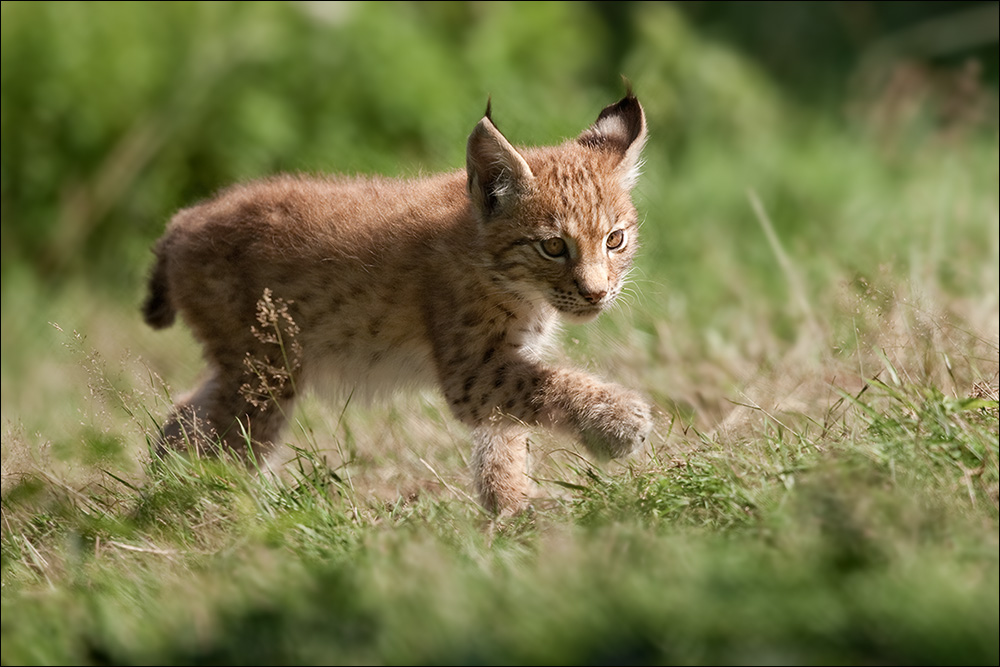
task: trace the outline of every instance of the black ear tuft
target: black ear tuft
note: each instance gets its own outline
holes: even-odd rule
[[[491,99],[491,95],[489,95],[485,112],[484,116],[492,122],[493,122],[492,116]]]
[[[631,82],[625,74],[620,74],[621,78],[626,90],[625,98],[634,98],[633,89]]]

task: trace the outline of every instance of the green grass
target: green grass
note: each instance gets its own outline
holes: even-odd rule
[[[444,494],[374,500],[303,450],[287,479],[248,475],[240,465],[171,457],[133,484],[106,470],[86,489],[71,488],[41,474],[23,478],[4,493],[4,663],[183,664],[416,662],[457,664],[506,663],[801,663],[988,664],[997,660],[996,399],[957,401],[911,388],[875,387],[857,402],[857,434],[784,432],[766,426],[742,443],[703,439],[694,450],[668,461],[650,455],[613,474],[579,466],[570,497],[491,530],[473,504]]]
[[[939,286],[917,299],[910,278],[886,273],[878,286],[845,282],[826,289],[804,286],[815,320],[789,315],[801,330],[788,342],[755,318],[754,312],[782,313],[784,286],[744,303],[744,318],[700,329],[693,321],[664,321],[667,305],[647,297],[595,328],[568,331],[567,356],[644,388],[663,411],[653,448],[630,460],[599,468],[568,443],[540,434],[532,447],[541,496],[534,512],[494,526],[470,498],[465,434],[447,418],[437,396],[425,395],[374,408],[309,401],[299,410],[279,474],[249,472],[239,463],[171,458],[149,462],[149,433],[166,412],[173,386],[190,384],[198,367],[197,352],[183,329],[155,335],[144,330],[132,308],[79,293],[43,299],[26,284],[17,325],[5,318],[2,656],[4,664],[481,663],[687,664],[995,664],[998,658],[998,497],[995,293],[976,285],[951,298]],[[62,314],[67,324],[33,328]],[[996,272],[995,256],[982,268]]]
[[[531,450],[539,497],[530,513],[494,524],[472,499],[468,435],[433,392],[373,406],[306,398],[277,457],[250,469],[231,460],[150,459],[150,444],[174,397],[193,386],[202,367],[196,344],[182,326],[155,333],[138,316],[150,243],[170,211],[231,180],[286,169],[402,171],[460,166],[465,137],[491,90],[506,133],[544,143],[578,131],[616,91],[584,82],[604,67],[603,32],[571,4],[517,5],[363,5],[345,25],[306,20],[287,4],[215,4],[149,14],[138,5],[97,4],[101,30],[74,4],[74,31],[59,31],[57,5],[4,2],[4,231],[0,381],[3,418],[0,661],[5,664],[998,664],[1000,514],[998,458],[1000,203],[996,91],[982,91],[988,114],[957,126],[934,115],[946,102],[929,82],[899,100],[869,90],[822,112],[795,107],[741,56],[691,30],[666,3],[628,5],[630,45],[617,55],[647,109],[652,133],[636,198],[643,217],[641,255],[626,302],[592,326],[567,328],[558,357],[646,392],[660,413],[651,447],[630,459],[599,466],[571,442],[539,432]],[[60,99],[77,99],[93,77],[117,82],[136,102],[103,98],[71,125],[57,124]],[[184,61],[219,50],[218,71],[157,66],[181,36],[193,44]],[[129,127],[151,152],[115,153],[116,138]],[[117,162],[137,160],[128,180],[109,186]],[[91,185],[95,199],[75,218],[67,210]],[[260,54],[227,48],[252,33]],[[332,66],[342,58],[357,65],[348,75]],[[38,61],[30,77],[10,64]],[[466,44],[452,27],[475,26]],[[117,39],[105,53],[85,45]]]

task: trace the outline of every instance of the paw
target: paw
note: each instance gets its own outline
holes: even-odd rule
[[[580,416],[578,422],[581,439],[585,447],[596,456],[606,459],[623,457],[631,454],[642,448],[648,440],[653,428],[652,408],[643,398],[636,393],[626,389],[611,385],[600,391],[596,401],[587,406]]]

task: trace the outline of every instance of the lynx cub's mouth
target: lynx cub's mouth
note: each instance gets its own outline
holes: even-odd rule
[[[526,505],[532,488],[526,471],[528,435],[533,427],[555,428],[579,440],[595,457],[620,457],[642,448],[652,430],[652,408],[638,393],[585,373],[545,362],[544,351],[559,318],[581,323],[595,318],[621,295],[638,246],[637,214],[631,199],[646,138],[646,122],[641,105],[630,89],[621,100],[606,107],[581,135],[554,146],[514,147],[493,123],[490,105],[467,139],[465,168],[419,179],[279,176],[228,188],[211,199],[175,213],[158,245],[143,316],[153,328],[168,327],[180,314],[203,347],[209,371],[203,384],[176,403],[163,426],[159,448],[265,455],[279,439],[298,396],[329,375],[345,395],[379,395],[422,384],[438,387],[454,416],[472,431],[472,478],[483,506],[493,513],[514,513]]]

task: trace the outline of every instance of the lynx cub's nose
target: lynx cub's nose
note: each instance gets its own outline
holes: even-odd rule
[[[596,304],[602,300],[607,294],[607,290],[598,288],[592,291],[587,286],[578,284],[578,291],[585,300],[592,304]]]

